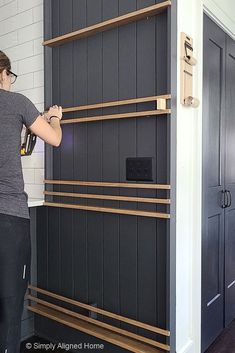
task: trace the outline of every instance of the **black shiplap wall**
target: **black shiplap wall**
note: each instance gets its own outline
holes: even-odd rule
[[[74,210],[42,207],[38,209],[37,226],[38,286],[87,303],[97,303],[98,307],[157,326],[168,328],[167,307],[168,302],[167,293],[167,224],[167,220],[131,216],[106,214]],[[52,91],[46,86],[46,105],[57,104],[65,107],[169,93],[166,88],[169,77],[168,61],[169,19],[169,12],[166,11],[160,15],[54,48],[45,50],[45,71],[47,76],[51,71]],[[169,134],[166,116],[63,125],[63,140],[60,148],[47,147],[46,177],[51,179],[125,182],[125,161],[127,157],[144,156],[153,157],[153,183],[169,183]],[[53,37],[160,2],[151,0],[47,0],[45,6],[45,39]],[[96,339],[37,315],[35,321],[36,333],[55,341],[74,342],[101,342]],[[54,190],[150,197],[166,197],[166,193],[161,191],[67,186],[54,186]],[[163,206],[110,201],[87,200],[54,197],[54,201],[113,207],[165,211]],[[88,112],[89,116],[138,110],[154,109],[154,102],[135,105],[92,110]],[[146,334],[143,330],[106,318],[102,318],[107,322],[141,334]],[[105,352],[125,352],[121,348],[110,345],[105,342]],[[85,111],[65,115],[65,117],[87,116]],[[155,335],[150,333],[145,336],[160,339]],[[64,307],[72,307],[63,303]]]

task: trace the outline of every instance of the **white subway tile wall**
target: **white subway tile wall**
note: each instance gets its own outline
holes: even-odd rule
[[[42,44],[43,38],[43,0],[0,0],[0,50],[4,51],[10,58],[12,63],[12,71],[18,74],[18,78],[16,82],[12,87],[12,91],[21,93],[28,97],[36,106],[39,111],[43,111],[44,107],[44,78],[43,55],[43,48]],[[25,186],[25,190],[28,194],[29,198],[35,198],[44,199],[43,193],[44,165],[44,143],[41,139],[37,138],[37,143],[34,151],[31,156],[22,157],[22,163]],[[22,130],[22,137],[23,137],[25,129]]]

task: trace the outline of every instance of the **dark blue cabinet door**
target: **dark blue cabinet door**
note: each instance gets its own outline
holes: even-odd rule
[[[204,43],[203,48],[204,52],[203,97],[203,186],[202,235],[202,353],[213,342],[218,335],[235,317],[235,42],[227,35],[211,20],[205,14],[204,19]]]
[[[224,151],[225,121],[224,117],[225,61],[225,51],[226,37],[223,31],[218,27],[206,16],[204,16],[204,43],[203,48],[204,52],[203,99],[203,185],[202,234],[202,352],[210,345],[223,329],[224,325],[224,317],[223,313],[224,299],[224,210],[221,206],[224,186]]]
[[[228,35],[227,37],[226,46],[227,44],[226,59],[226,98],[225,102],[226,112],[226,155],[225,178],[226,189],[229,191],[230,201],[231,206],[225,209],[225,325],[228,325],[235,317],[235,42]]]

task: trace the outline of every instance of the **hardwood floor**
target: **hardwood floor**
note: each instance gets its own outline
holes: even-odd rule
[[[224,330],[224,331],[215,341],[209,348],[205,353],[235,353],[235,320],[234,320],[227,329]]]

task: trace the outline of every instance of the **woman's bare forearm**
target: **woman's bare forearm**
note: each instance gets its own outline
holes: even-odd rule
[[[52,118],[54,117],[50,118],[50,125],[54,131],[58,139],[58,146],[61,142],[62,136],[62,132],[60,124],[60,119],[56,118]]]
[[[60,121],[62,118],[62,107],[60,106],[53,106],[47,111],[40,115],[33,123],[30,127],[31,131],[36,135],[38,136],[47,143],[53,146],[59,147],[58,146],[60,145],[62,138],[62,131],[60,125]]]

